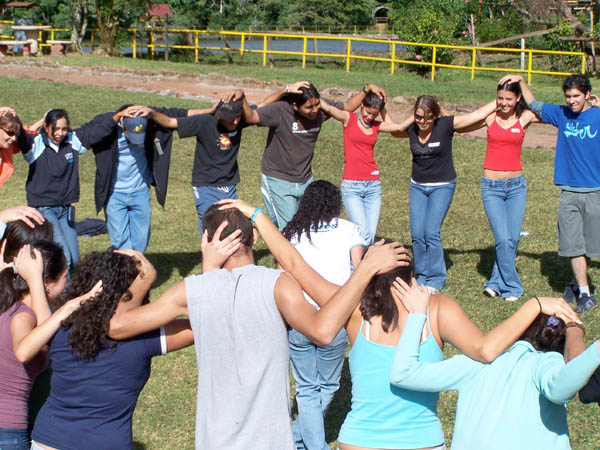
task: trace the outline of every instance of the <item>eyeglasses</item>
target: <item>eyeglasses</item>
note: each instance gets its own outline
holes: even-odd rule
[[[414,117],[416,121],[428,121],[433,119],[435,117],[432,115],[422,115],[415,113],[414,112]]]
[[[0,129],[10,137],[15,137],[18,133],[18,131],[11,130],[7,130],[4,128],[0,127]]]

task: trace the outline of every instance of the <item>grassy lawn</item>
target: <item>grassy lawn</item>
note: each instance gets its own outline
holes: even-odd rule
[[[470,317],[484,330],[490,329],[517,309],[522,302],[507,303],[482,297],[482,284],[491,271],[494,258],[493,239],[480,199],[479,181],[485,149],[484,142],[455,138],[454,153],[458,184],[453,203],[442,230],[448,269],[447,294],[459,301]],[[66,65],[118,65],[153,71],[163,70],[225,73],[231,76],[250,77],[287,82],[302,78],[318,81],[319,86],[359,88],[367,81],[380,84],[394,95],[412,96],[432,92],[448,102],[484,102],[493,95],[496,76],[478,75],[473,84],[460,72],[442,72],[435,83],[412,74],[400,73],[392,77],[383,73],[331,71],[318,69],[277,68],[265,70],[258,66],[224,66],[165,63],[155,64],[141,60],[71,57],[59,60]],[[193,347],[154,360],[152,376],[141,395],[134,419],[134,438],[137,449],[193,449],[197,377]],[[559,191],[552,183],[553,152],[525,148],[523,158],[528,186],[528,199],[524,227],[530,233],[520,243],[517,265],[525,290],[524,299],[535,295],[559,295],[571,276],[567,261],[557,256],[556,213]],[[176,136],[171,167],[168,199],[164,210],[153,200],[152,236],[147,255],[158,270],[158,279],[152,292],[153,299],[187,275],[200,272],[200,238],[190,184],[194,145],[193,140],[179,140]],[[3,92],[2,104],[15,107],[26,124],[35,121],[50,107],[64,107],[69,111],[74,129],[96,115],[127,103],[187,107],[198,106],[194,101],[138,93],[0,78],[0,88]],[[378,235],[409,245],[408,190],[411,162],[407,141],[382,135],[376,147],[384,193]],[[239,197],[261,206],[259,171],[260,161],[266,138],[266,130],[252,127],[245,131],[239,158],[242,180],[238,187]],[[339,185],[343,163],[341,126],[331,121],[325,124],[318,143],[313,166],[316,179],[325,178]],[[596,449],[600,447],[600,419],[597,406],[571,402],[568,407],[573,449]],[[96,215],[93,199],[94,162],[91,152],[80,159],[81,198],[77,209],[78,220]],[[345,366],[341,387],[326,418],[327,432],[332,448],[340,426],[349,407],[350,393],[349,373]],[[27,170],[24,160],[17,155],[15,173],[0,191],[0,208],[25,203],[24,186]],[[535,78],[534,87],[543,100],[562,102],[558,79]],[[439,410],[449,444],[453,425],[455,394],[442,394]],[[599,309],[584,315],[588,344],[600,334]],[[82,254],[109,247],[108,235],[79,240]],[[273,259],[260,241],[255,254],[259,264],[273,266]],[[590,272],[592,285],[600,278],[600,264],[593,262]],[[449,356],[456,352],[449,346],[444,351]]]

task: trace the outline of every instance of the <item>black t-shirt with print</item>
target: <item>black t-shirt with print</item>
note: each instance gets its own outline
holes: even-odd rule
[[[178,132],[181,138],[196,136],[196,144],[192,176],[192,186],[225,186],[239,183],[240,178],[237,159],[243,128],[248,126],[242,119],[235,130],[231,131],[222,126],[214,115],[196,115],[177,118]]]
[[[413,157],[412,172],[411,176],[414,181],[418,183],[429,183],[448,182],[456,179],[456,172],[453,165],[452,148],[452,139],[454,132],[454,116],[444,116],[439,118],[434,122],[432,133],[428,141],[422,145],[418,138],[418,130],[416,124],[412,124],[407,130],[410,142],[410,147]]]

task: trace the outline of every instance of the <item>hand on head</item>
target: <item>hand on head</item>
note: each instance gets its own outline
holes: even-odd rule
[[[113,252],[128,256],[135,260],[139,268],[139,273],[138,277],[141,279],[150,279],[155,280],[157,275],[156,271],[154,267],[151,262],[147,259],[143,253],[132,249],[120,249]]]
[[[368,91],[373,93],[384,100],[387,104],[387,96],[385,90],[378,86],[374,84],[370,84],[366,86],[366,87]]]
[[[244,91],[241,89],[234,89],[236,90],[231,90],[224,93],[221,98],[221,102],[225,103],[234,102],[239,100],[243,98],[245,95]]]
[[[308,81],[299,81],[293,83],[286,86],[286,90],[290,93],[295,94],[301,93],[300,87],[301,88],[309,88],[310,84]]]
[[[537,297],[541,308],[540,312],[548,315],[552,315],[562,319],[565,323],[572,322],[581,324],[582,322],[570,306],[563,298],[545,297]]]
[[[393,296],[401,301],[404,306],[409,313],[417,313],[426,314],[430,299],[430,295],[429,291],[425,285],[418,285],[415,278],[411,278],[411,285],[409,286],[404,280],[399,277],[397,277],[391,289]]]
[[[221,233],[228,224],[226,221],[219,225],[210,241],[208,238],[208,231],[205,229],[202,236],[202,258],[203,272],[208,271],[207,268],[213,269],[222,267],[230,256],[234,254],[240,247],[241,243],[241,230],[236,230],[221,241]]]
[[[17,206],[15,207],[0,211],[0,221],[6,223],[13,221],[20,220],[27,224],[29,227],[33,228],[35,227],[35,223],[39,224],[43,224],[45,221],[45,219],[41,213],[36,209],[31,207],[25,206]]]
[[[36,249],[32,249],[30,245],[24,245],[19,251],[14,260],[14,264],[16,271],[25,281],[29,285],[34,280],[43,276],[44,267],[41,252]]]
[[[215,202],[219,205],[219,209],[222,210],[234,208],[239,210],[244,216],[250,219],[256,208],[247,203],[242,200],[238,199],[224,199],[217,202]]]
[[[64,304],[63,308],[67,309],[68,316],[78,309],[87,301],[92,298],[101,293],[103,288],[103,283],[100,279],[92,288],[91,290],[84,294],[68,301]]]
[[[371,265],[374,269],[376,274],[380,274],[388,272],[397,267],[410,265],[410,256],[404,247],[397,242],[385,244],[383,239],[370,246],[361,264]]]
[[[515,83],[523,81],[522,75],[510,74],[503,77],[499,80],[498,85],[502,85],[506,83]]]

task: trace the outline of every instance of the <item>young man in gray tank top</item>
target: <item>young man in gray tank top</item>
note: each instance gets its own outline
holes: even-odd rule
[[[191,276],[167,290],[158,300],[120,315],[112,321],[109,336],[118,339],[124,339],[156,328],[181,315],[189,316],[194,333],[198,370],[198,393],[196,421],[196,448],[206,450],[262,448],[294,450],[295,446],[291,432],[289,394],[289,355],[287,327],[293,327],[320,345],[326,345],[332,341],[359,303],[361,294],[373,276],[410,262],[406,252],[398,243],[376,246],[369,251],[348,282],[340,288],[327,282],[309,267],[259,208],[254,209],[240,200],[228,200],[236,209],[219,210],[215,204],[206,213],[204,219],[205,232],[202,240],[203,275]],[[258,235],[248,218],[252,219],[275,257],[284,266],[306,266],[304,279],[298,282],[288,273],[255,265],[252,250]],[[318,311],[305,301],[302,287],[322,306]]]

